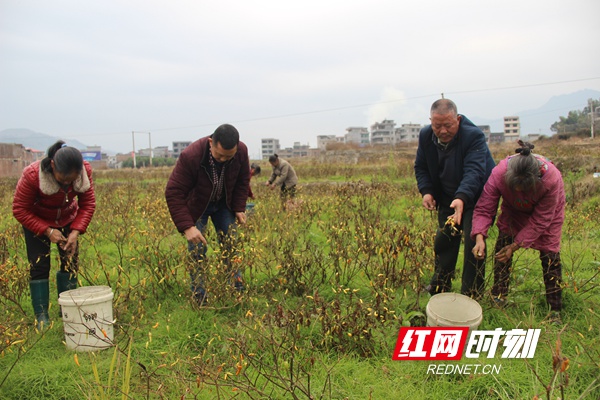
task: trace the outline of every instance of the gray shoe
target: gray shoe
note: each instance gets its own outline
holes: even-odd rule
[[[562,326],[563,324],[561,315],[560,311],[557,311],[553,310],[552,312],[551,310],[547,318],[548,323],[549,322],[553,325],[558,326]]]

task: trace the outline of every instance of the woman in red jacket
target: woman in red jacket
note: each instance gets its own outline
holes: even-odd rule
[[[13,202],[13,216],[23,225],[28,258],[30,265],[30,286],[32,302],[38,329],[48,325],[50,257],[51,243],[57,243],[61,264],[56,276],[58,293],[77,287],[78,255],[78,236],[86,231],[95,210],[95,197],[92,179],[92,170],[90,164],[84,161],[79,150],[68,146],[62,141],[58,141],[48,149],[46,158],[33,163],[25,168],[18,182]]]

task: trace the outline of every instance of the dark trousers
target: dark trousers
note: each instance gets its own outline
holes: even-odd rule
[[[38,236],[24,227],[24,232],[28,259],[30,266],[30,280],[48,279],[51,265],[50,261],[51,245],[49,238],[44,235]],[[74,274],[78,271],[78,244],[75,251],[70,257],[60,246],[57,246],[60,260],[60,271],[67,272]],[[65,237],[68,237],[70,231],[70,226],[60,228],[53,228],[61,231]]]
[[[545,286],[547,303],[553,311],[560,311],[562,307],[562,265],[559,253],[540,251],[540,259],[542,266],[543,278]],[[508,294],[510,277],[512,269],[512,258],[504,264],[495,260],[494,267],[494,283],[491,291],[493,296],[498,297],[504,297]],[[510,235],[500,232],[495,247],[495,253],[504,247],[513,243],[514,238]]]
[[[295,197],[296,193],[296,185],[295,185],[288,187],[284,184],[282,184],[281,187],[280,198],[284,201]]]
[[[457,227],[462,230],[462,235],[451,231],[450,227],[445,225],[448,217],[454,213],[454,209],[447,206],[440,206],[438,210],[438,228],[434,242],[435,264],[435,270],[431,280],[431,295],[451,290],[451,281],[454,275],[461,243],[464,238],[464,255],[461,293],[473,297],[479,297],[483,292],[485,281],[485,260],[476,260],[472,253],[475,242],[471,239],[470,235],[472,224],[473,208],[463,209],[462,225]]]

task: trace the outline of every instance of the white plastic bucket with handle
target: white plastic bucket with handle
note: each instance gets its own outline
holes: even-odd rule
[[[430,299],[426,307],[427,321],[427,326],[451,327],[455,326],[470,327],[469,331],[476,330],[482,321],[482,309],[478,302],[467,296],[460,294],[447,292],[434,295]]]
[[[111,347],[113,343],[113,311],[112,307],[113,293],[109,286],[88,286],[62,292],[59,297],[58,302],[61,307],[65,338],[67,348],[78,351],[93,351]]]

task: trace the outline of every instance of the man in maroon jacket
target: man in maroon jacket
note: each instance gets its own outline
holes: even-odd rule
[[[217,233],[219,242],[223,245],[230,245],[232,235],[235,231],[236,222],[241,225],[246,223],[245,210],[249,187],[250,175],[249,159],[246,145],[239,141],[239,134],[236,128],[228,124],[223,124],[217,128],[211,136],[202,138],[189,145],[180,155],[166,186],[165,196],[172,219],[179,232],[183,233],[188,243],[188,249],[196,265],[190,273],[194,295],[200,305],[204,304],[206,296],[202,266],[207,250],[207,242],[204,236],[206,226],[210,217]],[[243,290],[241,272],[235,269],[231,271],[236,289]],[[226,255],[232,249],[225,248]]]

